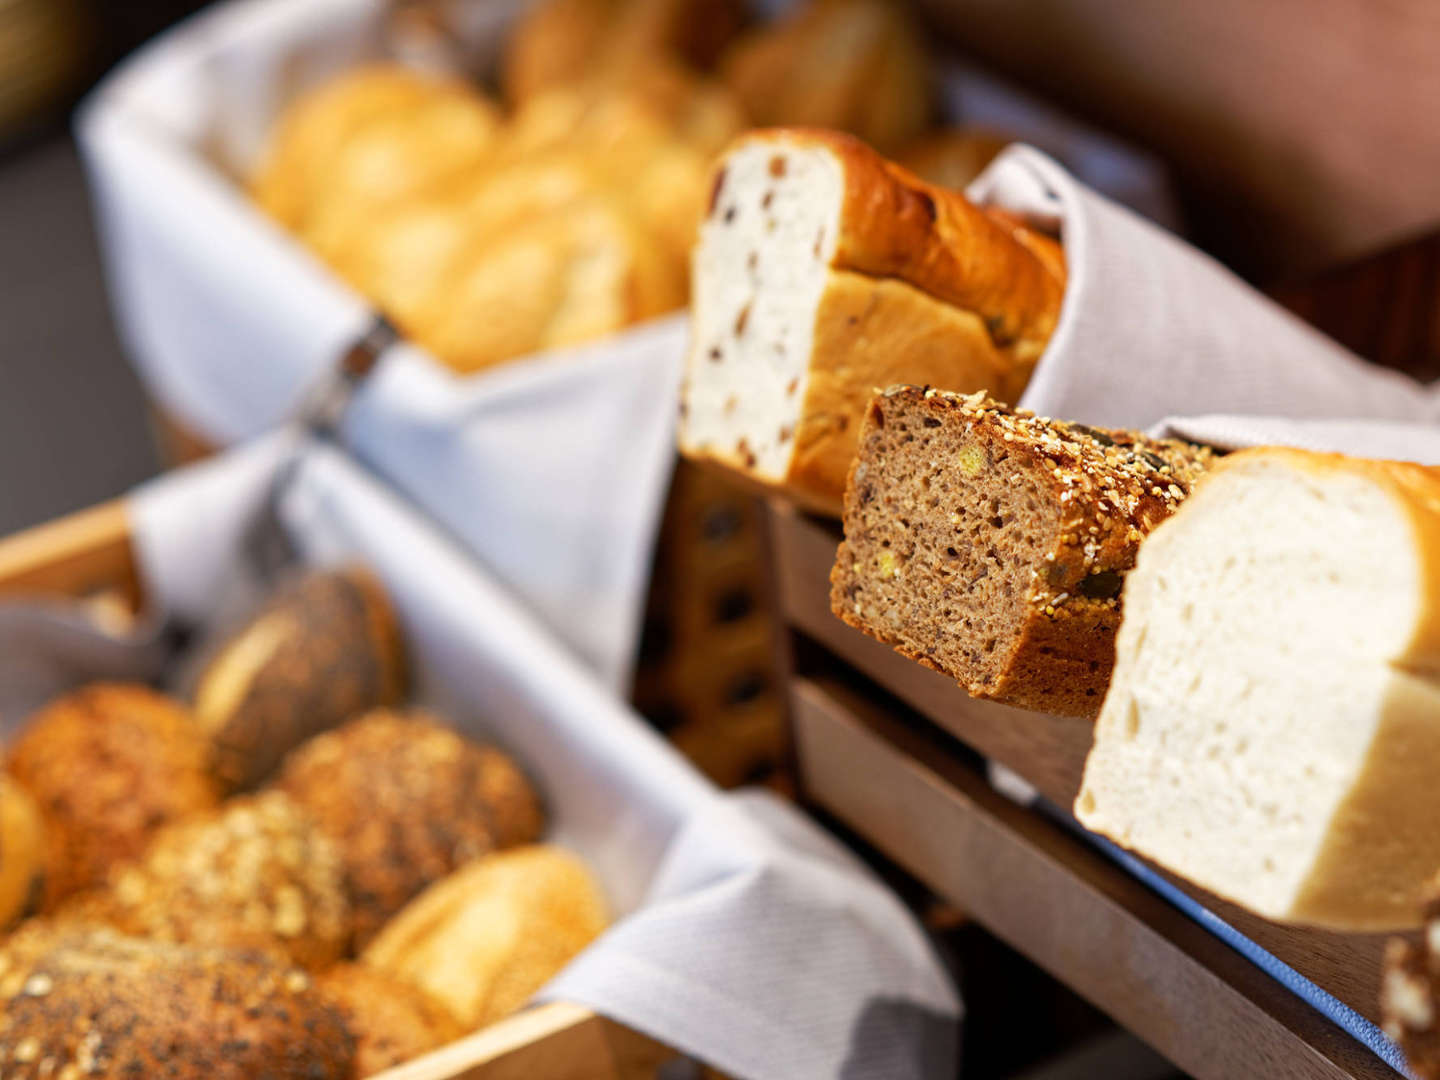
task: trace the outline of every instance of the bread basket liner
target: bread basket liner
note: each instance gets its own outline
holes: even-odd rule
[[[136,54],[106,79],[80,111],[77,133],[90,179],[119,332],[152,400],[203,438],[222,445],[254,436],[290,414],[374,318],[366,302],[251,204],[237,179],[250,173],[276,112],[297,92],[382,51],[387,4],[374,0],[232,0],[193,17]],[[685,338],[684,316],[671,316],[600,342],[470,376],[456,376],[416,348],[400,347],[382,363],[345,430],[355,450],[471,549],[614,689],[628,685],[654,535],[671,465],[675,393]],[[1037,140],[1118,196],[1161,216],[1169,216],[1168,188],[1156,164],[973,71],[951,63],[944,79],[945,101],[959,115]],[[448,5],[477,70],[488,70],[523,0]]]
[[[129,500],[133,542],[149,614],[142,629],[122,640],[89,628],[78,613],[51,601],[0,604],[0,713],[9,732],[44,697],[92,678],[154,678],[173,665],[166,627],[205,621],[242,578],[246,532],[282,468],[295,463],[276,505],[277,515],[304,565],[362,561],[379,574],[397,607],[413,663],[417,701],[435,707],[465,732],[509,749],[537,781],[552,820],[550,838],[581,853],[600,878],[618,921],[539,996],[583,1004],[739,1078],[953,1077],[958,1030],[959,1000],[919,927],[898,899],[794,807],[766,793],[721,794],[620,702],[531,615],[431,525],[333,447],[282,433],[144,485]]]

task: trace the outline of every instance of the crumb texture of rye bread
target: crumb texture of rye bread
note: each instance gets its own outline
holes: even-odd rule
[[[1040,418],[977,394],[965,395],[899,385],[876,395],[866,413],[845,499],[844,534],[831,575],[831,608],[842,620],[957,681],[972,695],[1057,715],[1092,718],[1098,713],[1113,665],[1121,588],[1143,536],[1172,513],[1213,459],[1213,452],[1186,443]]]

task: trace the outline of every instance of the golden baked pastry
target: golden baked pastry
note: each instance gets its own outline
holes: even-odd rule
[[[195,713],[201,729],[212,741],[215,773],[229,789],[252,785],[270,773],[288,751],[306,738],[375,707],[395,703],[403,694],[405,683],[403,650],[396,618],[379,581],[366,570],[313,571],[281,587],[252,620],[228,640],[203,671],[195,693]]]
[[[352,904],[356,946],[362,948],[391,916],[431,883],[493,848],[535,841],[544,825],[534,790],[502,753],[470,742],[426,712],[411,710],[404,712],[376,711],[307,742],[288,757],[275,783],[307,811],[341,854]]]
[[[105,892],[81,898],[72,916],[107,923],[125,932],[164,941],[265,950],[308,968],[320,969],[344,956],[351,939],[350,911],[340,853],[309,816],[281,791],[231,799],[217,814],[171,825],[157,836],[142,861],[116,869]]]
[[[374,65],[350,72],[301,97],[283,114],[251,187],[260,206],[326,257],[379,209],[416,195],[481,166],[492,151],[500,120],[498,111],[468,83],[432,77],[394,65]]]
[[[42,902],[47,854],[45,827],[39,810],[32,796],[12,778],[0,776],[0,931],[10,928],[21,918],[36,911]]]
[[[396,916],[362,954],[362,962],[427,991],[468,1027],[480,1027],[514,1012],[604,930],[609,919],[599,886],[579,859],[558,847],[535,845],[492,854],[472,863],[427,889]]]
[[[48,849],[44,907],[51,908],[74,892],[102,884],[113,865],[139,856],[157,830],[177,818],[214,808],[219,796],[209,771],[209,748],[189,712],[174,700],[138,684],[93,684],[64,696],[37,712],[8,752],[8,769],[17,781],[33,795],[45,820]]]
[[[355,1075],[365,1077],[410,1060],[458,1038],[465,1030],[444,1007],[419,989],[360,964],[340,963],[317,976],[317,987],[339,1011],[356,1041]]]
[[[735,91],[750,118],[759,126],[791,125],[833,129],[854,134],[882,151],[893,152],[928,129],[934,112],[929,61],[919,35],[902,5],[882,0],[808,0],[779,19],[740,38],[721,59],[719,76]]]
[[[946,128],[927,134],[901,148],[894,160],[930,184],[962,192],[1013,140],[986,131],[966,128]]]
[[[309,976],[258,953],[193,947],[129,938],[105,929],[78,928],[19,936],[0,949],[0,1056],[7,1080],[54,1080],[71,1077],[174,1077],[192,1080],[350,1080],[355,1070],[354,1041],[337,1009],[315,987]]]
[[[653,58],[673,56],[702,68],[709,66],[741,26],[745,12],[743,0],[549,0],[535,5],[518,21],[503,56],[501,81],[507,101],[519,106],[549,88],[577,81],[599,71],[624,69]]]

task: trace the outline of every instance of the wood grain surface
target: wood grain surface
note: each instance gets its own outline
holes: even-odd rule
[[[973,700],[950,680],[903,657],[841,622],[829,612],[827,575],[839,536],[836,524],[804,516],[779,499],[769,503],[772,549],[775,554],[783,619],[848,667],[895,697],[939,729],[1023,777],[1053,804],[1068,810],[1078,789],[1092,733],[1088,722],[1052,717]],[[1381,961],[1386,935],[1348,934],[1278,925],[1250,913],[1177,878],[1170,879],[1247,936],[1367,1018],[1377,1020]],[[1289,996],[1279,984],[1265,978],[1271,994]],[[801,757],[802,775],[809,766]]]
[[[1374,1055],[1240,956],[1071,834],[993,791],[980,773],[948,752],[943,736],[906,725],[839,682],[799,678],[792,683],[792,714],[805,792],[945,897],[1199,1080],[1247,1077],[1374,1078],[1398,1076]]]

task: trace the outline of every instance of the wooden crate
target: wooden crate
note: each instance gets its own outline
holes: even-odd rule
[[[768,511],[781,615],[793,643],[789,695],[801,790],[948,900],[1200,1080],[1256,1076],[1380,1078],[1397,1075],[1370,1051],[1071,832],[1037,811],[1021,807],[990,789],[976,753],[1015,770],[1060,808],[1072,804],[1091,737],[1090,724],[974,701],[945,677],[920,666],[838,621],[828,609],[828,574],[839,538],[837,525],[806,517],[777,499]],[[1270,923],[1183,882],[1176,882],[1227,922],[1365,1017],[1376,1020],[1383,937],[1298,929]]]
[[[655,1080],[658,1069],[677,1054],[658,1042],[580,1006],[561,1002],[530,1008],[406,1064],[379,1075],[385,1080]],[[124,500],[118,500],[0,540],[0,596],[49,595],[119,598],[135,612],[144,602],[131,544],[128,512]]]

